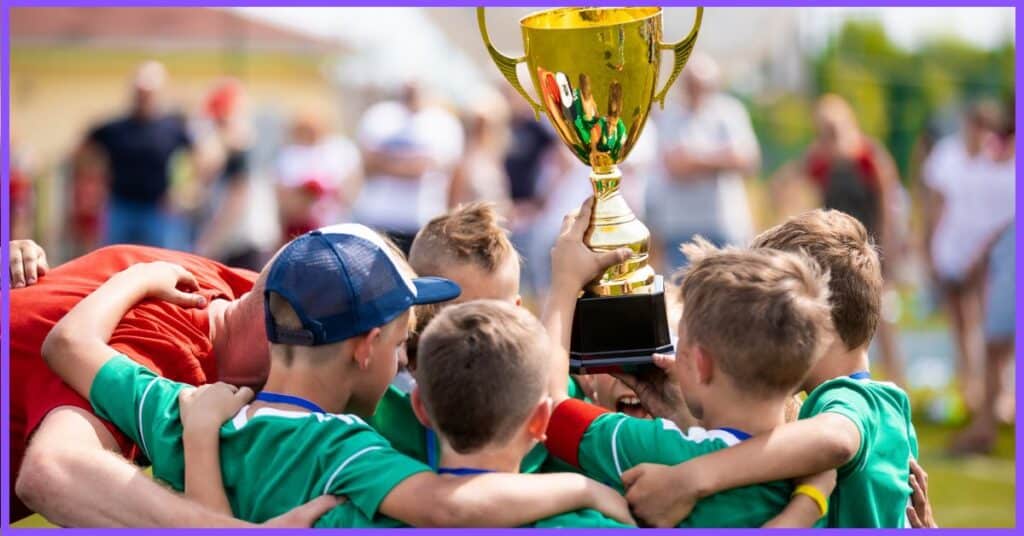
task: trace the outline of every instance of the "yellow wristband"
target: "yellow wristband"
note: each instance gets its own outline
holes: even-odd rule
[[[798,495],[804,495],[811,499],[818,507],[822,517],[826,515],[828,511],[828,502],[824,494],[819,489],[812,485],[808,484],[801,484],[795,488],[792,494],[792,498]]]

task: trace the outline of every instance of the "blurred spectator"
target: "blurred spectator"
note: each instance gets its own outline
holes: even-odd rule
[[[366,183],[354,208],[356,221],[386,232],[406,253],[420,225],[446,210],[449,174],[463,150],[463,132],[458,120],[444,109],[427,103],[421,87],[414,81],[403,86],[400,100],[381,102],[369,108],[362,116],[358,129],[358,141],[364,158]]]
[[[528,224],[544,202],[538,194],[538,185],[544,160],[550,157],[551,150],[558,150],[560,144],[545,118],[538,120],[528,103],[508,84],[501,84],[502,90],[511,111],[511,117],[509,123],[509,142],[505,156],[504,166],[508,177],[510,194],[515,207],[516,216],[512,222],[521,221]]]
[[[245,212],[250,191],[251,180],[249,165],[250,127],[246,119],[245,91],[239,80],[225,79],[216,84],[205,99],[203,114],[212,129],[209,135],[217,145],[222,163],[219,170],[215,173],[199,213],[195,250],[200,255],[213,258],[232,266],[259,270],[264,264],[263,253],[245,235]]]
[[[166,113],[162,108],[161,96],[167,77],[166,70],[161,63],[152,61],[142,64],[134,75],[131,88],[131,107],[127,115],[97,127],[89,133],[84,145],[76,154],[76,160],[88,159],[87,153],[96,151],[105,157],[108,173],[110,196],[108,202],[105,243],[135,243],[177,249],[188,249],[189,245],[187,224],[173,209],[167,195],[170,187],[169,168],[172,157],[181,149],[190,150],[193,144],[183,117]]]
[[[493,90],[486,92],[471,103],[464,112],[466,141],[465,152],[453,172],[449,189],[448,207],[452,208],[458,205],[478,201],[489,201],[495,203],[497,212],[507,219],[511,208],[509,182],[502,159],[508,139],[508,105],[500,94]]]
[[[34,192],[30,159],[27,155],[12,137],[10,151],[9,211],[10,233],[10,239],[24,238],[36,236],[33,230],[35,207]]]
[[[759,165],[760,151],[750,118],[741,102],[718,90],[719,69],[716,63],[706,55],[693,53],[683,72],[684,93],[679,105],[659,116],[658,129],[661,136],[661,153],[666,173],[662,180],[648,187],[647,220],[653,233],[661,242],[667,271],[683,266],[685,259],[677,248],[698,233],[716,244],[742,244],[749,240],[753,232],[750,209],[743,180],[744,176],[756,172]]]
[[[1015,265],[1016,212],[1014,206],[1016,190],[1016,125],[1013,106],[997,112],[993,105],[979,105],[971,114],[988,114],[992,132],[982,134],[979,168],[985,172],[971,178],[973,185],[971,189],[988,210],[986,217],[989,223],[979,252],[966,273],[982,280],[979,284],[983,293],[983,320],[984,356],[980,398],[970,426],[953,440],[953,452],[960,454],[988,454],[995,447],[997,421],[1014,422],[1013,380],[1007,374],[1014,357],[1016,276]]]
[[[836,94],[826,94],[818,100],[815,113],[815,137],[802,158],[786,165],[777,173],[773,182],[800,180],[808,182],[819,196],[821,205],[828,209],[840,210],[858,219],[880,247],[886,284],[891,285],[902,247],[900,238],[906,208],[896,165],[886,148],[862,132],[853,109],[846,100]],[[883,293],[882,315],[877,333],[882,363],[888,378],[900,385],[905,385],[905,375],[893,316],[884,301],[899,298],[893,289],[887,288]]]
[[[280,218],[283,229],[282,239],[286,241],[298,235],[323,226],[346,221],[362,180],[362,161],[356,146],[346,138],[337,135],[327,136],[321,114],[306,110],[296,116],[292,125],[290,144],[282,149],[277,161],[277,187]]]
[[[969,107],[961,132],[939,141],[924,165],[924,182],[930,193],[927,208],[927,233],[928,259],[933,279],[944,295],[950,314],[958,352],[957,375],[968,409],[978,410],[982,400],[982,386],[978,371],[984,349],[982,326],[984,305],[983,296],[987,274],[984,261],[986,248],[1014,218],[1014,174],[1005,174],[1006,161],[997,165],[986,151],[985,146],[1000,118],[998,105],[983,100]]]

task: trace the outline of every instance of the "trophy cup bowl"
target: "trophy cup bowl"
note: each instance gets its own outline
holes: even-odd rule
[[[607,8],[555,8],[534,13],[520,19],[525,53],[519,58],[506,57],[492,45],[487,32],[484,9],[477,8],[478,23],[486,48],[505,79],[528,101],[538,117],[544,112],[564,143],[581,162],[590,166],[595,205],[584,243],[593,250],[604,251],[627,247],[633,252],[629,260],[611,267],[587,285],[578,301],[574,317],[570,358],[573,372],[584,373],[608,371],[650,363],[652,353],[672,352],[665,311],[663,280],[649,264],[650,231],[636,218],[619,192],[622,176],[617,165],[627,157],[641,134],[654,100],[663,104],[665,96],[685,64],[693,48],[701,24],[703,8],[698,6],[694,25],[688,36],[676,43],[662,43],[662,9],[657,7]],[[672,71],[662,90],[655,92],[662,54],[666,49],[675,53]],[[516,71],[518,63],[526,63],[540,102],[536,102],[520,83]]]

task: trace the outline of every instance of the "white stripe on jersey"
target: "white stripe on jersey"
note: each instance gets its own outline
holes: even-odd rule
[[[621,465],[618,457],[617,440],[617,435],[622,424],[626,422],[627,419],[620,419],[614,428],[611,440],[611,448],[615,467],[618,474],[621,478],[622,472]]]
[[[357,452],[341,463],[337,469],[332,474],[326,484],[324,489],[323,494],[328,494],[331,488],[331,486],[334,480],[343,469],[351,462],[362,455],[368,452],[381,449],[383,447],[377,446],[369,446]]]
[[[735,435],[725,430],[715,429],[710,430],[695,426],[689,428],[684,434],[674,422],[665,419],[661,419],[664,430],[675,430],[686,440],[699,443],[711,439],[717,439],[722,441],[731,447],[742,442]]]
[[[143,412],[145,401],[150,390],[160,378],[155,376],[149,383],[145,389],[139,403],[138,410],[138,430],[141,446],[144,453],[148,459],[153,460],[150,456],[144,435],[142,423],[143,423]]]

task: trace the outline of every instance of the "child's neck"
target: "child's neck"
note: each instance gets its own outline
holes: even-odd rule
[[[812,370],[803,384],[803,389],[808,393],[825,382],[835,378],[849,376],[856,373],[869,370],[868,344],[849,350],[838,340],[826,353]]]
[[[452,449],[444,439],[439,436],[438,438],[441,448],[441,456],[439,460],[439,467],[451,469],[460,468],[468,468],[509,473],[518,473],[522,460],[526,453],[523,449],[514,444],[516,440],[512,440],[504,448],[487,446],[471,453],[461,454]]]
[[[734,428],[751,435],[758,435],[769,431],[785,423],[785,397],[779,397],[775,399],[762,399],[734,393],[730,396],[722,393],[715,396],[714,400],[704,405],[701,422],[704,427],[709,429],[724,428]]]
[[[350,388],[347,384],[343,385],[338,381],[328,384],[323,380],[324,376],[323,372],[315,368],[293,364],[292,366],[282,366],[277,360],[273,360],[268,378],[263,390],[303,398],[317,405],[329,413],[344,413],[350,397]],[[299,407],[289,404],[256,402],[265,407],[271,407],[291,411],[306,411]]]
[[[269,345],[266,338],[264,323],[262,319],[262,296],[251,292],[234,301],[219,299],[211,301],[207,308],[209,327],[209,334],[217,364],[219,379],[232,384],[259,387],[266,379],[269,366]]]

